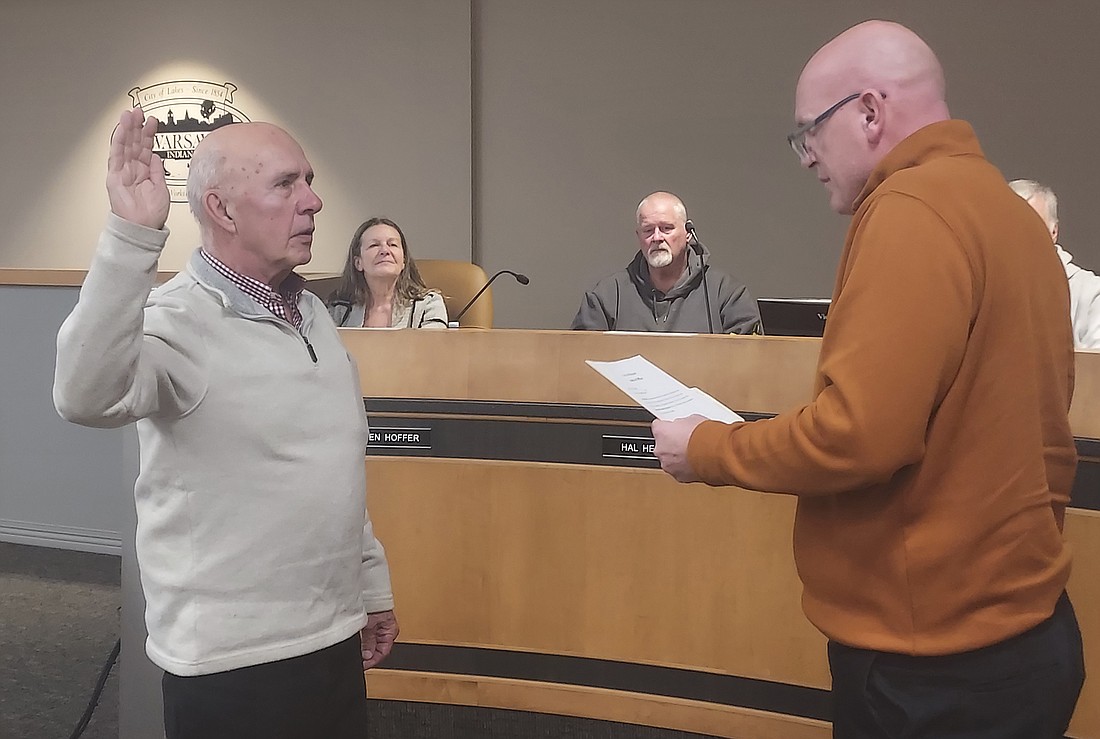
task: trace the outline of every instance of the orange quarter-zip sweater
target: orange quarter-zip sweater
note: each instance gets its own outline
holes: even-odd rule
[[[915,655],[952,654],[994,644],[1024,631],[1049,617],[1067,581],[1071,562],[1060,531],[1076,467],[1076,452],[1068,420],[1074,362],[1066,280],[1042,222],[984,157],[970,125],[959,120],[927,125],[896,146],[876,167],[858,199],[838,271],[811,404],[771,419],[731,426],[709,421],[696,428],[688,448],[689,461],[706,483],[799,495],[793,543],[806,615],[827,637],[850,646]]]

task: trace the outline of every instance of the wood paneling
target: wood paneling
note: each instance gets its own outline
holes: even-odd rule
[[[532,682],[495,678],[442,675],[432,673],[404,672],[379,669],[367,674],[368,693],[372,698],[441,703],[522,710],[592,718],[651,726],[735,739],[828,739],[831,735],[830,725],[826,722],[767,713],[753,710],[680,699],[541,682]]]
[[[78,286],[82,284],[87,270],[62,270],[56,269],[46,270],[24,269],[12,269],[0,269],[0,285],[27,286]]]
[[[66,269],[8,269],[0,269],[0,285],[27,286],[81,286],[88,270]],[[333,284],[338,276],[331,273],[302,273],[305,278],[318,287],[313,291],[326,294],[332,290]],[[173,271],[157,271],[156,284],[162,284],[177,273]]]
[[[823,637],[804,619],[790,544],[794,499],[732,490],[717,491],[698,484],[679,487],[660,471],[538,464],[372,457],[367,460],[370,513],[391,561],[396,599],[402,604],[402,637],[409,641],[485,646],[700,669],[819,687],[828,686]]]
[[[830,686],[823,638],[804,618],[790,546],[793,499],[732,489],[715,490],[699,485],[677,486],[658,471],[516,463],[371,457],[367,460],[372,518],[389,556],[404,641],[509,649],[697,669],[822,688]],[[1076,557],[1070,589],[1085,636],[1086,663],[1100,664],[1100,515],[1087,511],[1070,510],[1065,531]],[[1073,728],[1083,736],[1100,734],[1100,679],[1086,683]]]
[[[1066,513],[1065,536],[1073,550],[1073,567],[1068,589],[1083,635],[1087,678],[1069,731],[1070,736],[1093,739],[1100,737],[1100,575],[1100,512],[1071,510]]]
[[[1100,350],[1077,351],[1074,395],[1070,415],[1071,425],[1076,436],[1100,439]]]
[[[810,401],[820,339],[785,337],[629,334],[561,331],[471,330],[428,332],[358,329],[340,329],[351,354],[358,358],[364,396],[469,399],[619,405],[632,405],[625,396],[583,362],[587,359],[610,360],[641,354],[688,385],[700,387],[735,410],[777,414]],[[1076,388],[1070,417],[1076,436],[1100,439],[1100,351],[1077,352]]]
[[[782,337],[668,336],[558,331],[460,330],[434,333],[344,329],[340,330],[351,353],[359,359],[364,395],[382,397],[450,398],[619,405],[630,405],[631,401],[583,362],[587,359],[610,360],[641,354],[691,386],[697,386],[737,409],[777,413],[809,400],[820,340]],[[403,368],[401,373],[392,372],[394,365]],[[385,362],[375,361],[376,356],[386,356]]]
[[[679,485],[657,470],[523,462],[371,456],[366,461],[371,516],[389,555],[403,641],[524,651],[690,669],[827,689],[829,681],[823,637],[804,619],[791,547],[794,498],[694,485]],[[818,340],[751,337],[669,337],[551,332],[493,331],[403,332],[348,330],[343,336],[359,364],[364,396],[467,399],[624,405],[629,401],[582,361],[587,358],[613,359],[642,353],[663,368],[742,411],[781,412],[809,398]],[[499,678],[382,671],[370,677],[375,696],[481,705],[579,715],[728,736],[827,737],[821,722],[667,697]],[[1070,590],[1084,632],[1087,664],[1100,671],[1100,515],[1092,511],[1069,510],[1065,532],[1076,556]],[[1100,437],[1100,404],[1100,354],[1080,352],[1073,422],[1076,435]],[[1100,677],[1086,683],[1072,729],[1079,736],[1100,736]]]

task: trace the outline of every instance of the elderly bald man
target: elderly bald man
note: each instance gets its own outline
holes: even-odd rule
[[[1009,182],[1009,186],[1030,205],[1042,219],[1054,244],[1055,250],[1063,266],[1068,283],[1070,295],[1070,315],[1075,345],[1079,349],[1100,349],[1100,276],[1080,266],[1073,261],[1073,256],[1058,243],[1059,229],[1058,206],[1057,197],[1051,188],[1033,180],[1018,179]]]
[[[387,562],[365,510],[363,453],[368,433],[356,373],[322,301],[303,289],[303,280],[292,270],[310,260],[315,218],[323,204],[312,188],[313,170],[301,148],[288,133],[271,124],[236,124],[212,131],[196,148],[189,175],[188,197],[203,239],[184,271],[152,291],[158,258],[166,241],[169,197],[160,160],[152,151],[157,122],[137,109],[123,113],[112,137],[107,180],[111,211],[75,308],[59,331],[54,403],[66,419],[89,426],[116,427],[136,421],[141,451],[140,471],[134,492],[138,517],[136,551],[146,602],[147,654],[165,673],[162,685],[167,739],[226,737],[300,738],[365,736],[366,706],[363,671],[387,655],[397,633]]]
[[[686,207],[680,198],[671,193],[660,191],[647,195],[636,208],[636,237],[640,250],[626,268],[601,280],[585,294],[571,327],[580,330],[602,330],[747,334],[760,332],[760,320],[757,305],[746,287],[728,274],[710,266],[710,252],[689,233]]]
[[[730,425],[694,418],[652,424],[662,467],[677,479],[798,495],[794,548],[808,618],[828,637],[836,737],[1062,737],[1084,680],[1080,632],[1065,590],[1071,561],[1060,532],[1077,462],[1068,413],[1074,383],[1066,282],[1042,224],[985,158],[970,125],[949,116],[942,68],[930,48],[913,32],[897,24],[873,21],[850,28],[814,54],[802,71],[795,94],[796,129],[788,138],[802,165],[822,182],[833,210],[852,217],[835,285],[812,402],[773,419]]]

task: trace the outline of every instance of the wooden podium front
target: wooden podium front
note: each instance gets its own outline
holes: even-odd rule
[[[401,331],[341,329],[348,351],[357,359],[372,432],[366,463],[370,514],[389,557],[402,637],[384,668],[368,672],[369,693],[374,698],[489,707],[586,717],[728,737],[822,738],[830,736],[825,640],[803,617],[791,545],[794,497],[675,483],[656,467],[646,414],[583,362],[643,355],[690,386],[702,388],[747,418],[783,412],[808,400],[819,346],[817,339],[525,331]],[[1078,388],[1072,418],[1083,460],[1065,530],[1076,555],[1070,589],[1085,636],[1086,662],[1100,669],[1100,476],[1100,353],[1078,353]],[[1086,683],[1071,734],[1100,737],[1100,682]]]

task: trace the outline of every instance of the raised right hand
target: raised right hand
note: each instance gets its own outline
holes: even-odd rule
[[[125,220],[152,228],[161,229],[165,224],[169,210],[170,196],[165,182],[163,165],[159,157],[153,153],[153,142],[158,123],[154,117],[145,118],[141,107],[121,113],[118,125],[112,135],[106,182],[112,212]]]

